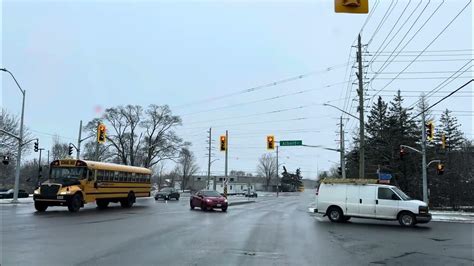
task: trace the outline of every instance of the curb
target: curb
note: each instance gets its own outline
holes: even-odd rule
[[[229,201],[228,206],[240,205],[252,203],[253,203],[257,202],[253,200],[251,201],[242,201],[230,202]]]

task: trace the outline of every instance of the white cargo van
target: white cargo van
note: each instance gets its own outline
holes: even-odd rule
[[[427,204],[421,201],[412,199],[397,187],[383,184],[378,184],[377,180],[345,179],[326,179],[321,181],[316,193],[316,207],[315,212],[325,214],[332,222],[340,222],[349,220],[352,217],[391,220],[398,220],[402,226],[413,226],[417,223],[428,223],[431,219],[431,215],[428,210]]]

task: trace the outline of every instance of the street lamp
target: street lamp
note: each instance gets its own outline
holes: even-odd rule
[[[14,188],[14,196],[12,202],[13,203],[18,203],[19,181],[20,174],[21,156],[23,140],[23,131],[24,115],[25,97],[26,91],[21,88],[21,87],[14,76],[10,71],[5,68],[0,68],[1,71],[9,73],[14,80],[15,82],[22,94],[22,107],[20,125],[20,134],[17,138],[19,143],[18,146],[17,164],[16,169]]]
[[[361,122],[361,127],[359,128],[360,136],[359,135],[360,140],[359,161],[359,178],[364,178],[365,174],[365,145],[364,136],[363,129],[364,131],[363,124],[363,119],[355,116],[341,109],[336,106],[326,103],[322,105],[332,107],[356,119],[360,122]],[[344,140],[343,136],[344,136],[342,121],[342,115],[340,124],[341,128],[341,150],[340,148],[341,156],[341,168],[343,172],[343,178],[345,178],[344,147]]]
[[[343,110],[336,106],[326,103],[324,103],[323,106],[327,106],[332,107],[352,117],[358,120],[359,122],[360,120],[361,119]]]

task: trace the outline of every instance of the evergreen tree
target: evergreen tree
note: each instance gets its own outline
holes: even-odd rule
[[[460,149],[464,141],[463,134],[460,129],[460,124],[458,124],[457,118],[452,115],[452,111],[446,109],[441,115],[440,122],[439,120],[439,125],[435,131],[435,142],[440,148],[441,144],[441,139],[444,133],[446,141],[446,146],[445,151],[451,151]]]
[[[390,132],[388,114],[388,104],[379,96],[378,100],[372,107],[369,113],[367,123],[365,124],[366,132],[366,140],[365,144],[366,158],[366,177],[377,177],[376,172],[378,165],[386,165],[390,163],[390,153],[388,152],[390,149],[389,145],[390,135],[389,137]]]
[[[403,98],[399,89],[391,102],[390,101],[389,114],[389,120],[390,136],[388,141],[390,142],[389,148],[386,152],[390,154],[390,163],[387,167],[395,178],[394,182],[397,184],[408,193],[414,196],[419,194],[419,192],[416,188],[418,187],[419,180],[414,177],[413,173],[419,172],[419,160],[408,160],[402,161],[399,155],[400,145],[406,145],[416,147],[421,134],[420,129],[416,127],[416,122],[410,119],[412,118],[411,112],[414,108],[407,108],[403,107]],[[418,154],[410,153],[409,158],[418,158]]]

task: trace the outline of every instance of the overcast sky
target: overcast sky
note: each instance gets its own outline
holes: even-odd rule
[[[265,135],[275,135],[277,140],[295,139],[307,144],[337,148],[339,110],[321,105],[327,101],[356,115],[356,87],[350,84],[356,79],[351,69],[356,51],[351,49],[361,28],[367,22],[362,32],[362,42],[372,54],[382,47],[384,52],[370,64],[371,54],[364,54],[368,82],[384,63],[391,51],[405,47],[404,51],[427,51],[411,63],[419,53],[402,53],[367,86],[367,107],[377,92],[388,102],[399,88],[407,106],[414,104],[423,90],[427,93],[459,69],[468,70],[428,99],[431,104],[472,78],[473,36],[472,3],[435,41],[434,39],[469,1],[465,0],[444,1],[369,1],[373,16],[334,13],[333,1],[89,1],[15,1],[3,0],[2,5],[2,43],[1,66],[10,69],[26,91],[25,123],[33,135],[41,138],[41,147],[49,148],[56,133],[63,142],[77,142],[79,120],[86,122],[101,114],[97,110],[127,104],[169,104],[174,113],[183,116],[183,126],[176,130],[186,141],[190,141],[202,172],[207,171],[206,142],[208,127],[213,128],[215,162],[212,168],[212,174],[224,174],[224,154],[217,150],[218,136],[229,130],[229,170],[256,171],[257,158],[266,152]],[[279,160],[291,171],[300,167],[305,178],[315,178],[317,171],[326,170],[340,160],[336,152],[314,148],[281,147]],[[472,84],[434,108],[434,116],[438,119],[441,110],[448,108],[455,111],[466,137],[473,139],[473,88]],[[1,105],[13,114],[20,115],[21,96],[10,76],[3,74],[1,78]],[[299,79],[227,97],[218,97],[308,73]],[[351,140],[358,122],[350,116],[346,123],[347,140]],[[391,37],[405,21],[407,22],[392,41]],[[286,96],[256,103],[251,102],[282,95]],[[417,23],[403,40],[404,35],[417,18]],[[433,14],[432,18],[422,27],[423,23]],[[396,75],[408,66],[404,74]],[[241,103],[248,103],[234,107],[229,106]],[[28,158],[38,155],[32,152]]]

